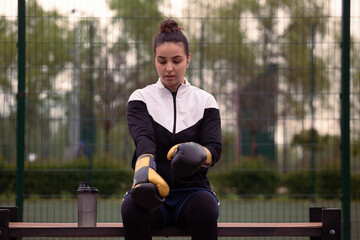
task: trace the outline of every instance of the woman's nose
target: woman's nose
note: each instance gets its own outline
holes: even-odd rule
[[[167,72],[171,72],[173,69],[173,67],[171,63],[170,63],[166,65],[166,70]]]

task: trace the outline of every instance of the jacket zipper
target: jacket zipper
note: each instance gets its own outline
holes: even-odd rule
[[[180,85],[179,86],[176,92],[171,92],[173,99],[174,116],[172,117],[174,117],[174,121],[172,135],[172,146],[175,145],[176,126],[177,109],[176,104],[176,99],[177,93],[179,89]],[[173,186],[174,180],[174,175],[172,175],[172,187],[175,187]]]
[[[177,116],[176,111],[177,113],[176,108],[176,98],[177,92],[173,92],[171,93],[173,97],[174,117],[173,115],[174,119],[173,129],[172,136],[172,141],[173,145],[175,144],[175,140],[176,126],[176,118]]]

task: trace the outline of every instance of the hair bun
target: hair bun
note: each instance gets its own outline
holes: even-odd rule
[[[181,28],[179,28],[177,22],[173,20],[169,19],[167,19],[163,21],[160,26],[160,33],[169,33],[174,32],[181,31]]]

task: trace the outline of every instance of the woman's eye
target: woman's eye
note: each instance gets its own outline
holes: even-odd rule
[[[167,62],[165,61],[159,61],[160,64],[165,64]]]

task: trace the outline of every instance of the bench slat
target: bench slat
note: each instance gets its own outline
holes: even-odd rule
[[[12,237],[107,237],[124,236],[123,223],[97,223],[97,227],[94,228],[78,227],[77,223],[47,223],[25,222],[9,222],[9,236]],[[305,222],[303,223],[218,223],[218,235],[221,236],[322,236],[322,222]],[[153,236],[189,236],[188,232],[173,227],[169,227],[156,231],[154,231]]]
[[[322,222],[315,222],[313,223],[223,223],[218,225],[218,235],[221,236],[308,236],[312,237],[317,236],[322,236]]]
[[[218,223],[218,236],[307,236],[313,240],[317,239],[332,240],[341,240],[341,210],[328,208],[309,208],[310,222],[280,223]],[[29,222],[17,222],[16,214],[14,213],[15,208],[0,207],[0,240],[9,240],[9,238],[26,237],[116,237],[120,237],[124,236],[124,229],[122,223],[98,223],[97,227],[87,228],[78,227],[77,223],[51,223]],[[189,232],[172,227],[159,230],[153,232],[152,236],[190,236]]]

